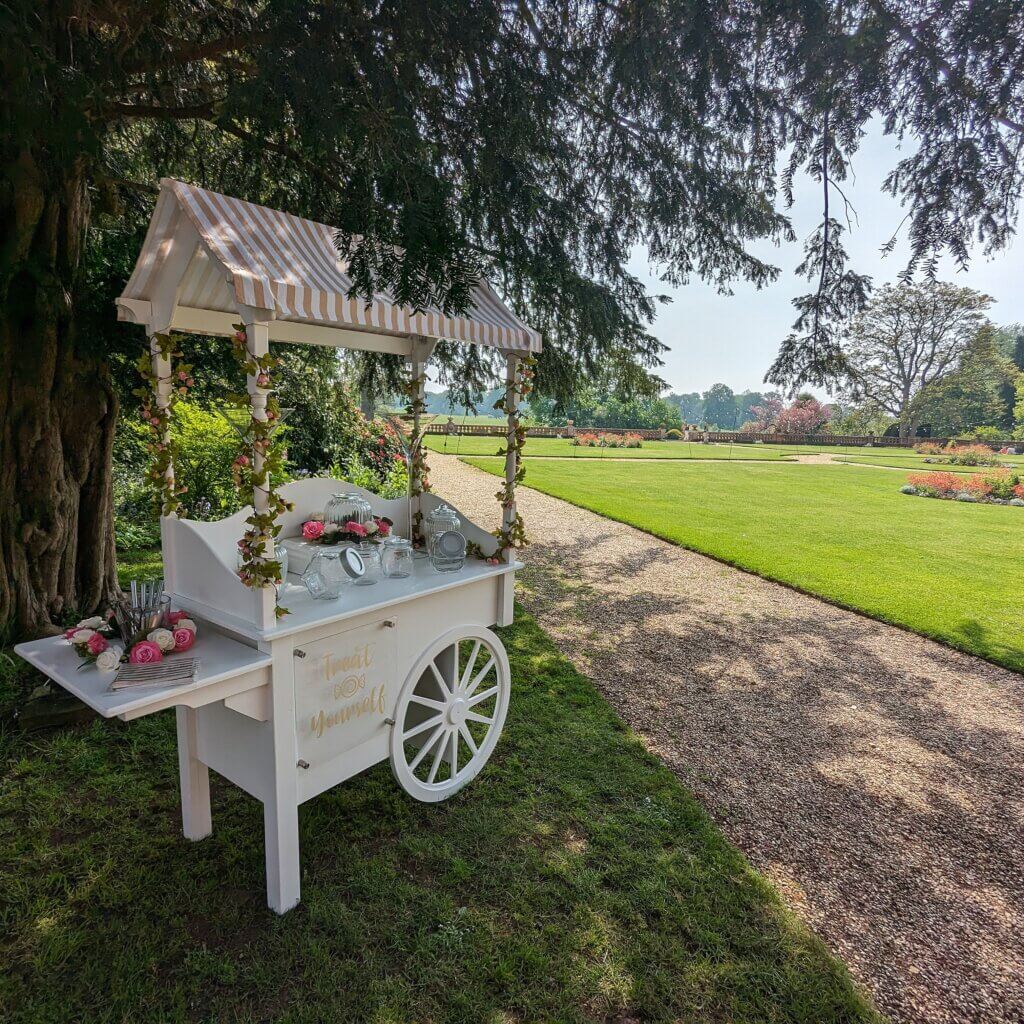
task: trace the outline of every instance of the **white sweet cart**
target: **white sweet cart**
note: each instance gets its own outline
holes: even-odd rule
[[[455,793],[481,771],[500,736],[509,700],[510,676],[507,654],[491,627],[512,621],[515,548],[462,518],[466,537],[494,561],[471,557],[458,572],[438,573],[427,559],[416,559],[412,575],[366,587],[347,586],[336,601],[314,600],[292,575],[279,590],[288,614],[277,617],[275,586],[246,587],[237,576],[238,543],[253,507],[217,523],[190,521],[173,514],[161,518],[165,576],[174,607],[185,610],[200,625],[194,649],[199,666],[193,682],[156,689],[109,691],[114,673],[81,667],[73,649],[58,637],[21,644],[16,651],[104,716],[130,719],[176,707],[184,836],[197,841],[211,833],[209,768],[264,803],[267,901],[281,914],[300,901],[298,805],[387,758],[400,785],[418,800],[439,801]],[[420,410],[424,370],[436,340],[443,338],[495,348],[506,357],[509,428],[501,539],[515,524],[517,366],[540,349],[540,336],[512,315],[485,282],[477,286],[470,314],[458,318],[395,306],[384,294],[369,302],[348,297],[350,285],[329,227],[165,178],[141,255],[118,306],[119,318],[145,326],[151,345],[155,409],[168,411],[175,370],[157,340],[171,331],[231,337],[241,321],[249,357],[266,356],[270,342],[308,343],[399,354],[408,360]],[[353,487],[335,480],[307,479],[286,484],[279,495],[295,507],[277,517],[281,538],[298,537],[303,520],[323,509],[332,492]],[[375,514],[390,517],[399,529],[408,521],[406,500],[388,501],[363,491]],[[248,375],[252,419],[266,422],[269,389],[258,373]],[[274,507],[270,488],[254,488],[255,513]],[[440,501],[426,490],[415,498],[420,514],[429,513]],[[169,487],[173,482],[173,464],[163,470]]]

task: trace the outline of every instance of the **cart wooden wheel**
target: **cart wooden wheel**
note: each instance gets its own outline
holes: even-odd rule
[[[425,802],[438,802],[455,794],[478,774],[488,759],[501,734],[509,702],[511,679],[507,655],[501,641],[490,629],[468,625],[450,630],[427,648],[410,673],[397,699],[391,736],[391,766],[397,781],[412,797]]]

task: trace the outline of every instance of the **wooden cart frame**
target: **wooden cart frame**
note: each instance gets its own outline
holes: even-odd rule
[[[274,586],[245,587],[236,573],[238,542],[251,508],[217,523],[201,523],[169,515],[160,519],[165,574],[172,601],[201,625],[194,652],[200,663],[194,683],[154,690],[108,690],[113,673],[79,669],[77,656],[63,640],[50,638],[20,645],[17,652],[105,716],[129,719],[176,707],[184,836],[198,841],[212,832],[208,771],[212,769],[264,803],[267,904],[281,914],[300,901],[299,804],[387,758],[400,785],[417,800],[437,801],[456,793],[480,771],[501,735],[512,683],[505,649],[491,627],[511,623],[516,552],[462,516],[467,539],[496,560],[470,559],[459,572],[440,574],[422,559],[407,579],[386,579],[371,587],[348,586],[336,601],[315,601],[292,580],[282,587],[289,614],[278,620]],[[540,337],[510,312],[484,281],[474,290],[471,312],[462,318],[398,307],[385,296],[354,300],[330,227],[165,178],[136,269],[117,304],[120,318],[144,326],[150,343],[157,409],[169,409],[172,369],[156,338],[173,331],[225,337],[241,322],[250,357],[266,356],[271,340],[394,353],[405,357],[421,398],[426,367],[436,340],[444,338],[492,347],[506,357],[508,436],[503,531],[515,522],[517,362],[540,350]],[[303,520],[323,508],[332,491],[352,487],[342,481],[307,479],[287,484],[280,492],[295,508],[279,517],[282,537],[297,536]],[[268,390],[254,374],[246,381],[253,418],[266,419]],[[363,491],[377,514],[405,523],[405,501],[389,501]],[[419,513],[427,514],[441,502],[426,491],[416,498]],[[255,511],[268,509],[270,491],[255,489]],[[164,472],[173,483],[173,463]]]

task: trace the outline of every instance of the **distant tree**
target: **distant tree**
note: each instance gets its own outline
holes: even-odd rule
[[[994,300],[975,290],[944,283],[922,285],[885,286],[848,325],[844,351],[847,375],[844,391],[849,398],[868,401],[897,419],[901,437],[913,436],[920,417],[914,401],[924,387],[937,383],[957,369],[971,341],[986,322],[985,312]]]
[[[990,426],[1003,436],[1008,436],[1013,426],[1013,406],[1014,384],[1018,373],[1012,359],[1003,354],[996,329],[987,324],[981,327],[967,345],[958,365],[952,372],[921,389],[913,401],[915,421],[930,423],[935,436],[963,436],[979,427]],[[1007,393],[1012,400],[1007,403]]]
[[[703,400],[699,392],[679,394],[671,394],[667,396],[667,401],[671,402],[679,407],[681,417],[684,422],[690,424],[702,423],[704,410]]]
[[[776,426],[779,432],[794,434],[809,434],[818,433],[831,420],[831,411],[813,396],[805,395],[799,397],[779,414]]]
[[[749,411],[752,419],[744,423],[744,432],[771,432],[775,430],[784,408],[784,403],[781,397],[776,394],[769,394],[760,405],[755,406]]]
[[[735,422],[741,424],[745,422],[751,418],[752,409],[756,406],[762,404],[766,397],[764,393],[753,391],[745,391],[735,395],[735,403],[736,407]]]
[[[734,392],[726,384],[716,383],[703,396],[703,420],[707,425],[724,430],[733,430],[736,424],[736,406]]]

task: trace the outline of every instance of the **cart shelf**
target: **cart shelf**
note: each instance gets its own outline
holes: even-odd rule
[[[107,688],[115,675],[114,671],[100,671],[93,664],[85,666],[72,647],[62,637],[51,637],[16,645],[15,652],[105,718],[131,720],[173,706],[197,707],[265,685],[270,682],[271,655],[206,628],[197,639],[188,656],[198,659],[196,678],[191,683],[111,691]]]
[[[416,559],[412,575],[406,578],[385,578],[370,586],[345,586],[342,596],[333,600],[317,600],[312,598],[295,575],[289,575],[288,582],[280,589],[279,602],[290,612],[269,629],[261,630],[252,621],[218,608],[209,606],[189,597],[173,595],[175,602],[204,620],[218,625],[241,637],[258,643],[306,632],[310,629],[381,611],[432,594],[437,594],[486,579],[500,577],[523,568],[520,562],[491,565],[479,560],[468,560],[461,570],[449,573],[437,573],[427,559]]]

